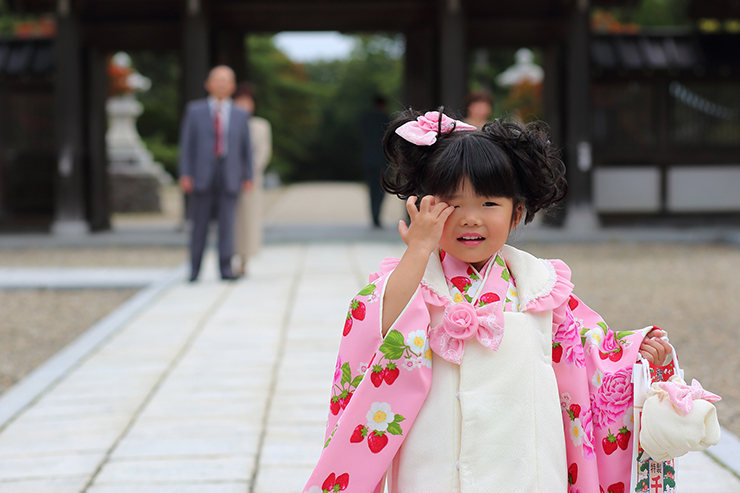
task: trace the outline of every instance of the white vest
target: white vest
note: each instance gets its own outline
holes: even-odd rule
[[[388,471],[388,493],[566,493],[568,488],[565,440],[558,388],[551,362],[552,311],[534,313],[526,312],[505,312],[505,333],[499,349],[495,352],[481,346],[475,338],[467,340],[461,366],[450,363],[434,354],[432,362],[432,387],[418,416]],[[514,248],[504,246],[504,258],[516,282],[522,308],[533,299],[549,294],[556,281],[555,272],[551,264]],[[439,259],[433,255],[425,274],[424,284],[440,294],[450,296]],[[430,307],[432,327],[441,322],[444,308]]]

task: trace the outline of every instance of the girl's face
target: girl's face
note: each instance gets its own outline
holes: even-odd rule
[[[519,223],[522,213],[521,205],[514,214],[513,200],[505,197],[489,197],[477,195],[467,178],[451,197],[436,197],[437,201],[443,201],[456,208],[447,220],[438,245],[449,254],[458,259],[469,263],[479,271],[489,258],[502,248],[508,238],[510,232]]]

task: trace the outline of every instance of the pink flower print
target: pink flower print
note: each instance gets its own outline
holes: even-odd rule
[[[553,337],[553,343],[559,343],[563,349],[562,357],[567,364],[579,367],[585,367],[585,355],[580,340],[580,335],[572,318],[569,315]]]
[[[595,442],[593,426],[593,412],[589,409],[587,409],[581,413],[581,425],[583,432],[583,436],[582,447],[583,455],[586,460],[593,460],[595,457]]]
[[[342,365],[341,354],[338,354],[338,355],[335,368],[334,377],[334,382],[335,384],[341,381],[342,375],[342,371],[341,367]]]
[[[359,373],[364,375],[364,374],[367,370],[369,366],[369,364],[362,362],[360,362],[358,367],[358,371]]]
[[[617,340],[616,340],[614,332],[610,329],[608,329],[607,332],[602,341],[602,351],[606,353],[614,352],[622,348],[621,346]]]
[[[595,425],[597,429],[602,429],[614,423],[623,416],[632,403],[633,394],[631,381],[632,367],[620,369],[616,372],[605,375],[602,385],[599,387],[592,404],[592,410],[594,414]]]
[[[410,371],[414,370],[415,368],[419,366],[419,362],[418,358],[408,358],[400,365]]]

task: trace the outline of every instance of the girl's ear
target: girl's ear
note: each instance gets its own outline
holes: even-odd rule
[[[510,230],[511,231],[517,227],[521,220],[523,216],[523,206],[520,202],[516,207],[513,214],[512,219]]]

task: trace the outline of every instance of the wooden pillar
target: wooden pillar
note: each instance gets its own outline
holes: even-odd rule
[[[558,149],[562,149],[565,145],[563,127],[564,106],[563,93],[563,50],[561,44],[552,44],[544,48],[544,71],[543,92],[544,114],[542,119],[548,124],[550,131],[550,139]],[[565,218],[565,207],[561,206],[542,217],[545,223],[552,226],[562,226]]]
[[[71,0],[57,0],[57,32],[55,45],[56,71],[55,101],[56,107],[57,165],[54,220],[51,231],[56,234],[80,234],[89,231],[85,213],[83,160],[85,143],[83,130],[84,124],[83,95],[82,53],[79,22],[72,8]]]
[[[185,16],[183,22],[182,56],[183,64],[183,98],[185,102],[204,97],[206,94],[204,86],[211,65],[209,60],[210,50],[209,43],[210,39],[208,22],[201,5],[201,0],[185,0],[186,4]]]
[[[95,231],[111,229],[110,216],[111,211],[110,200],[110,189],[106,143],[107,118],[106,111],[108,80],[106,69],[106,59],[104,53],[97,49],[91,48],[88,52],[87,60],[88,68],[88,107],[87,116],[88,126],[87,137],[88,157],[87,161],[89,173],[89,215],[90,228]]]
[[[439,59],[440,103],[444,105],[448,111],[458,114],[462,113],[466,92],[467,57],[466,46],[466,26],[463,0],[440,0],[439,9]]]
[[[404,77],[405,81],[405,93],[403,105],[419,111],[424,111],[436,108],[439,104],[439,84],[435,84],[436,64],[439,52],[434,48],[436,44],[434,26],[421,26],[406,32],[406,45]]]
[[[245,34],[243,31],[234,29],[218,29],[214,36],[212,60],[214,65],[226,65],[232,68],[234,71],[238,82],[246,81],[248,76],[247,63],[247,56],[245,42]]]
[[[590,99],[588,8],[588,0],[578,0],[575,4],[569,23],[566,50],[565,126],[565,162],[568,170],[569,190],[569,213],[575,208],[582,211],[590,209],[590,183],[592,162],[590,129],[591,117],[589,109]]]

